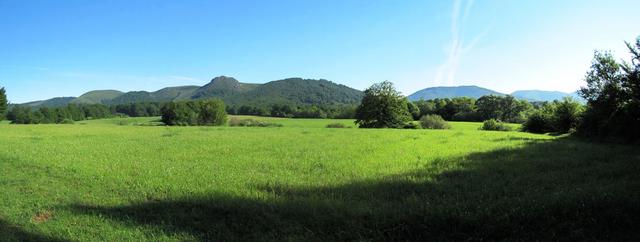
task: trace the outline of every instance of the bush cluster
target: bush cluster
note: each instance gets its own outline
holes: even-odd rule
[[[174,125],[187,126],[191,125],[214,126],[224,125],[227,121],[227,116],[224,103],[218,99],[211,99],[207,100],[203,100],[185,102],[169,103],[163,107],[161,111],[162,115],[162,122],[168,125]]]
[[[419,117],[430,114],[438,114],[446,120],[459,121],[470,121],[474,122],[492,119],[501,120],[507,122],[520,123],[524,122],[527,113],[531,111],[534,107],[532,104],[524,100],[518,100],[511,95],[504,96],[488,95],[475,99],[466,97],[446,98],[438,98],[430,100],[420,100],[413,103],[418,108]]]
[[[512,127],[511,127],[506,124],[495,119],[491,119],[484,121],[482,127],[480,128],[481,130],[492,131],[511,131],[512,129]]]
[[[426,115],[420,118],[420,123],[422,127],[422,128],[429,129],[448,129],[451,127],[450,126],[441,116],[437,115]]]
[[[229,126],[250,127],[282,127],[283,125],[281,124],[262,121],[260,121],[252,119],[243,119],[232,117],[229,121]]]
[[[545,103],[543,106],[531,113],[525,122],[522,126],[523,131],[534,133],[568,133],[577,128],[579,124],[583,110],[583,105],[571,98],[566,98],[561,101],[556,101],[549,103]]]

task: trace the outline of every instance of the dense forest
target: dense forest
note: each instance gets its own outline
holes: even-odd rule
[[[70,123],[83,120],[116,117],[150,117],[161,116],[163,108],[174,104],[174,102],[159,103],[155,102],[139,102],[135,103],[113,105],[93,104],[67,104],[66,106],[53,108],[46,107],[34,108],[24,105],[15,105],[9,109],[6,117],[15,124],[37,124],[60,123]],[[326,106],[314,105],[301,106],[281,105],[276,104],[271,106],[250,106],[246,105],[238,106],[226,106],[225,110],[227,114],[236,115],[249,115],[278,117],[301,118],[354,118],[355,105]]]

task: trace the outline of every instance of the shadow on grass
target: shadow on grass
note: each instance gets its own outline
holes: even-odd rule
[[[249,198],[225,194],[210,194],[205,197],[146,202],[116,207],[104,207],[78,204],[70,209],[78,213],[104,216],[129,224],[155,227],[168,234],[188,233],[202,240],[244,240],[351,241],[355,240],[376,241],[542,240],[613,240],[640,241],[640,178],[640,152],[633,147],[597,145],[563,138],[558,140],[527,142],[526,147],[473,154],[455,159],[435,161],[422,169],[377,180],[366,180],[337,186],[317,187],[301,187],[273,184],[257,184],[255,189],[262,191],[263,197]]]
[[[4,220],[0,219],[0,241],[12,242],[13,241],[23,241],[28,242],[26,241],[51,242],[60,242],[64,241],[64,240],[51,237],[31,232],[26,231],[19,226],[13,225]]]

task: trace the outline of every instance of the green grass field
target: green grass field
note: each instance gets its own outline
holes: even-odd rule
[[[428,130],[356,129],[351,120],[278,119],[251,117],[281,123],[284,127],[158,127],[158,118],[109,119],[85,121],[67,125],[12,125],[0,122],[0,241],[232,241],[236,240],[297,241],[516,240],[640,240],[640,149],[636,146],[592,143],[562,136],[557,137],[516,132],[479,131],[480,123],[452,123],[451,130]],[[354,128],[330,129],[324,126],[338,121]]]

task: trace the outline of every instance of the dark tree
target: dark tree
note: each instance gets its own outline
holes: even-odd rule
[[[495,119],[500,119],[504,110],[502,110],[501,105],[502,101],[500,97],[495,95],[489,95],[487,96],[483,96],[478,99],[476,103],[478,115],[484,120]]]
[[[420,110],[417,105],[412,102],[407,102],[407,108],[413,119],[413,120],[417,120],[420,119]]]
[[[609,52],[595,52],[591,67],[584,78],[588,86],[581,88],[580,92],[581,96],[587,100],[587,108],[584,115],[584,118],[579,127],[580,133],[588,136],[611,137],[618,137],[630,141],[636,140],[640,139],[640,36],[634,44],[627,43],[627,46],[632,56],[631,63],[626,63],[619,64]]]
[[[209,100],[205,100],[174,103],[169,103],[164,106],[161,111],[162,113],[162,122],[168,125],[212,125],[210,126],[218,125],[222,125],[226,123],[226,111],[224,103],[218,99],[213,99]]]
[[[565,97],[562,101],[554,101],[555,106],[552,120],[553,124],[554,131],[560,133],[567,133],[574,129],[576,129],[578,125],[580,120],[580,116],[583,110],[583,105],[569,97]]]
[[[198,116],[198,125],[218,126],[226,124],[227,119],[227,115],[225,105],[222,100],[218,99],[212,99],[210,100],[204,100],[198,102],[199,109]]]
[[[385,81],[384,82],[375,84],[364,91],[364,96],[361,103],[356,110],[356,119],[355,123],[362,128],[398,128],[403,127],[405,123],[411,120],[411,116],[407,108],[407,99],[396,90],[391,82]]]
[[[8,109],[8,101],[6,95],[6,91],[4,87],[2,88],[0,88],[0,121],[4,120],[6,114]]]

